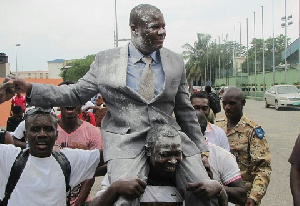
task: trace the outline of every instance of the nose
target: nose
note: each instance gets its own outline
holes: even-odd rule
[[[172,159],[168,161],[170,162],[168,163],[175,164],[178,162],[176,158],[172,157]]]
[[[158,32],[159,35],[166,35],[166,30],[164,28],[160,28],[160,30]]]

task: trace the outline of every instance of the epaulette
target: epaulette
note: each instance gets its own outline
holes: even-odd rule
[[[263,129],[259,126],[255,127],[254,130],[257,138],[258,137],[259,139],[263,139],[265,133]]]

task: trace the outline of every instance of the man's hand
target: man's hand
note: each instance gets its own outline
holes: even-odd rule
[[[128,199],[133,199],[138,198],[144,193],[147,183],[137,178],[136,179],[126,180],[119,180],[115,182],[114,181],[110,187],[112,188],[117,192],[119,196],[123,196]]]
[[[203,155],[200,157],[202,158],[202,162],[207,172],[209,177],[212,179],[213,179],[213,174],[210,168],[209,162],[208,161],[208,157]]]
[[[245,206],[255,206],[256,205],[255,201],[251,198],[248,198],[246,202]]]
[[[215,197],[219,194],[222,189],[222,187],[219,182],[215,180],[211,180],[207,179],[208,180],[204,180],[198,183],[188,183],[188,187],[186,189],[187,191],[191,191],[197,196],[200,198],[211,199],[209,198]]]

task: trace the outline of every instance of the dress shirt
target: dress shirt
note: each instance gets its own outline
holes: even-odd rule
[[[144,56],[130,41],[128,55],[128,63],[127,72],[126,85],[133,90],[137,92],[138,92],[139,85],[143,70],[144,69],[146,64],[141,60]],[[151,64],[151,68],[153,72],[155,84],[155,97],[163,91],[165,76],[162,66],[159,50],[157,50],[150,54],[149,56],[151,56],[153,60]]]

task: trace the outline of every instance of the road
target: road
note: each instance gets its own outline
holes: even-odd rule
[[[288,206],[292,205],[292,198],[289,185],[289,176],[290,164],[287,162],[297,137],[300,132],[300,128],[299,124],[300,120],[300,109],[285,109],[281,111],[276,111],[273,107],[266,109],[264,106],[264,102],[252,100],[248,99],[244,111],[245,115],[252,120],[261,125],[264,130],[270,147],[271,155],[271,162],[272,170],[271,181],[266,194],[262,201],[262,206],[273,206],[280,205]],[[91,195],[93,197],[95,193],[99,188],[99,183],[102,178],[98,177],[92,190]],[[224,118],[224,114],[222,110],[217,116],[217,118]]]

